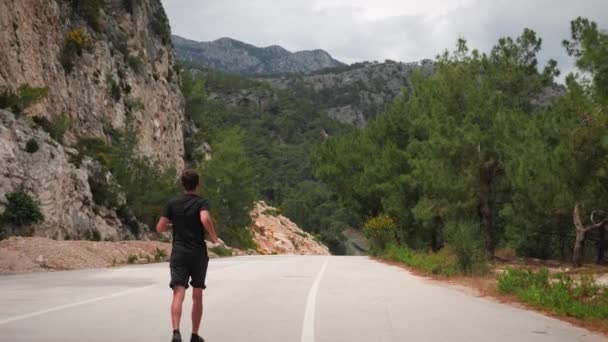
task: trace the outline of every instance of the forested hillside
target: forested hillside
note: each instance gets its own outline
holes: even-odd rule
[[[214,212],[225,228],[223,235],[228,243],[236,246],[243,245],[249,238],[245,229],[249,210],[255,200],[264,200],[283,209],[284,213],[305,229],[313,233],[330,247],[334,253],[341,253],[343,249],[341,231],[346,227],[346,214],[339,204],[335,195],[314,179],[310,162],[310,150],[312,146],[331,136],[338,136],[350,131],[350,127],[329,118],[306,100],[295,97],[284,91],[275,90],[265,83],[212,71],[189,69],[183,75],[183,92],[186,99],[186,116],[194,124],[186,139],[186,160],[202,170],[204,191],[215,205]]]
[[[490,52],[470,51],[465,40],[460,40],[455,51],[437,57],[434,73],[428,77],[419,72],[413,77],[408,97],[399,99],[365,128],[330,138],[315,148],[312,155],[315,174],[336,193],[347,207],[370,219],[364,229],[377,253],[396,245],[411,249],[439,251],[447,247],[456,253],[464,268],[472,270],[474,264],[493,257],[497,249],[514,248],[520,256],[573,260],[578,266],[584,260],[605,260],[608,178],[608,36],[593,22],[579,18],[571,24],[572,37],[563,44],[568,53],[576,59],[580,73],[566,77],[567,91],[563,97],[546,98],[547,87],[552,87],[559,72],[553,60],[540,70],[537,57],[543,42],[534,32],[527,29],[518,38],[501,38]]]

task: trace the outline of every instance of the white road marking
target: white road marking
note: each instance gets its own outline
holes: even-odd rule
[[[306,306],[302,329],[301,342],[314,342],[314,327],[315,321],[314,317],[316,309],[316,301],[318,289],[320,282],[327,267],[329,259],[327,258],[323,264],[321,269],[318,273],[314,282],[309,292]]]
[[[59,311],[87,304],[89,304],[101,301],[115,298],[123,296],[149,288],[156,285],[149,285],[147,286],[141,287],[127,290],[109,295],[94,298],[73,303],[33,312],[1,320],[0,321],[0,325],[2,325],[13,322],[30,318],[53,312]]]

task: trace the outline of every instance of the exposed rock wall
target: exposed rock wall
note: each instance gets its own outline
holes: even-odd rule
[[[279,215],[276,208],[269,207],[264,201],[257,203],[251,213],[253,223],[252,227],[255,241],[258,246],[258,251],[264,254],[283,254],[306,255],[330,255],[328,247],[319,242],[309,233],[305,232],[289,219],[281,215]]]
[[[368,62],[355,64],[351,66],[327,70],[316,74],[306,75],[291,75],[278,78],[271,78],[263,79],[276,88],[289,90],[295,94],[309,99],[321,109],[326,111],[329,116],[341,122],[359,127],[365,126],[369,120],[384,110],[385,106],[395,100],[401,93],[404,88],[410,87],[410,80],[414,72],[421,70],[428,75],[433,71],[433,63],[427,59],[419,63],[404,63],[388,61],[384,63],[372,63]]]
[[[169,28],[160,0],[125,1],[119,0],[107,0],[98,14],[98,25],[93,25],[74,9],[71,1],[55,0],[1,0],[0,5],[0,89],[15,89],[24,84],[49,88],[49,97],[27,110],[27,116],[42,116],[52,120],[62,114],[68,115],[72,123],[70,131],[66,137],[66,143],[74,143],[79,135],[108,136],[108,128],[123,129],[130,118],[137,130],[141,153],[159,160],[163,165],[181,169],[183,165],[183,99],[179,90],[178,77],[174,69],[174,58],[169,35]],[[75,29],[83,30],[88,38],[87,48],[73,60],[74,66],[71,72],[65,69],[62,59],[68,34]],[[132,10],[127,8],[127,3],[132,5]]]
[[[119,239],[129,235],[128,231],[123,230],[122,224],[114,212],[95,205],[89,184],[87,171],[78,168],[69,162],[70,154],[75,152],[58,144],[45,132],[37,128],[25,118],[17,118],[11,113],[0,110],[0,214],[7,204],[6,195],[16,191],[25,191],[38,203],[45,218],[43,223],[19,229],[15,232],[24,235],[35,235],[62,239],[68,237],[73,238],[85,238],[94,231],[99,232],[101,238]],[[27,141],[36,141],[38,150],[32,153],[26,151]]]

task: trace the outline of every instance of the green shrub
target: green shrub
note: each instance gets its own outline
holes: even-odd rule
[[[16,92],[6,90],[0,94],[0,108],[5,109],[9,109],[16,114],[20,114],[30,106],[35,103],[47,97],[49,91],[48,87],[32,87],[27,84],[24,84],[19,87]]]
[[[88,22],[90,26],[99,31],[101,27],[100,23],[101,11],[104,7],[104,0],[70,0],[73,10],[79,15]]]
[[[158,248],[156,248],[154,255],[154,261],[158,263],[158,262],[162,262],[166,259],[167,255],[166,251],[162,249]]]
[[[34,139],[32,138],[28,140],[26,144],[26,151],[29,153],[34,153],[38,151],[39,149],[39,145],[37,141]]]
[[[76,59],[82,55],[84,51],[92,51],[93,47],[90,36],[84,28],[77,28],[68,32],[61,55],[61,62],[66,72],[71,73],[75,66]]]
[[[9,234],[9,232],[6,226],[6,223],[2,215],[0,215],[0,241],[5,239],[8,238]]]
[[[171,41],[171,29],[169,23],[169,21],[163,8],[160,6],[155,12],[152,17],[150,25],[154,33],[160,37],[163,44],[168,45]]]
[[[528,269],[508,269],[498,277],[497,289],[503,293],[514,295],[523,301],[534,306],[552,310],[555,314],[574,317],[581,319],[603,320],[608,319],[608,288],[597,286],[594,282],[592,276],[583,275],[578,281],[565,274],[556,274],[552,276],[547,269],[536,271]]]
[[[274,217],[281,215],[282,213],[281,209],[267,209],[262,212],[263,215],[276,216]]]
[[[127,58],[127,63],[129,66],[136,74],[141,75],[144,71],[144,62],[141,57],[137,56],[129,55]]]
[[[137,5],[137,1],[135,0],[123,0],[122,2],[123,6],[128,13],[133,14],[134,12],[135,6]]]
[[[153,258],[151,255],[147,254],[140,254],[139,256],[139,260],[144,260],[145,258],[146,262],[147,263],[151,263],[151,262]]]
[[[78,156],[74,157],[71,162],[76,165],[80,165],[84,156],[88,156],[98,161],[108,168],[107,160],[103,157],[109,152],[110,148],[104,139],[98,137],[88,136],[83,136],[85,137],[80,137],[75,147],[79,152]]]
[[[44,216],[40,210],[39,205],[34,201],[30,195],[22,191],[17,191],[6,195],[8,203],[3,216],[3,220],[6,222],[11,223],[17,226],[24,226],[36,223],[44,222]]]
[[[106,79],[106,83],[108,91],[111,97],[117,102],[121,99],[122,93],[120,86],[118,84],[111,75],[107,75]]]
[[[64,134],[70,129],[72,122],[68,116],[63,114],[58,117],[53,119],[53,121],[49,121],[46,117],[42,117],[38,116],[33,117],[33,121],[41,128],[48,133],[55,140],[62,143]]]
[[[110,186],[103,180],[98,180],[93,177],[89,177],[89,186],[93,197],[93,201],[98,205],[113,209],[119,207],[119,196],[118,191],[114,187]]]
[[[142,101],[138,99],[129,98],[125,100],[125,105],[129,113],[132,113],[144,110],[145,106]]]
[[[396,242],[397,225],[394,219],[385,215],[381,215],[368,219],[365,223],[363,229],[364,234],[370,243],[371,252],[377,254],[381,253],[387,246]]]
[[[135,255],[132,254],[128,256],[127,261],[128,264],[133,264],[138,261],[138,257],[139,256]]]
[[[121,53],[123,57],[126,61],[127,56],[129,55],[128,36],[127,34],[121,31],[111,32],[109,38],[111,43],[112,43],[110,52],[113,58],[115,54],[115,50]]]
[[[459,268],[463,273],[471,275],[478,275],[487,273],[489,269],[486,262],[484,244],[482,237],[481,231],[478,225],[473,223],[459,223],[446,227],[446,239],[448,244],[451,249],[455,253]]]
[[[402,247],[394,243],[388,245],[381,256],[386,259],[393,261],[399,262],[428,274],[448,276],[453,276],[461,273],[460,272],[455,257],[449,249],[444,249],[436,253],[430,253],[418,252],[403,246]]]
[[[96,229],[90,229],[87,233],[87,240],[92,241],[101,241],[101,233]]]
[[[223,246],[214,246],[216,247],[211,247],[209,250],[219,256],[232,256],[232,250]]]

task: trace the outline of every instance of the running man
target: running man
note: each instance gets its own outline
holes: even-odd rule
[[[209,211],[209,205],[208,200],[198,195],[199,185],[199,176],[195,171],[186,169],[181,176],[181,182],[184,190],[184,194],[170,200],[164,208],[156,228],[157,232],[161,233],[169,230],[172,223],[173,234],[172,251],[170,259],[170,271],[171,277],[170,286],[173,291],[173,298],[171,309],[173,332],[172,342],[182,342],[181,335],[179,329],[182,310],[182,306],[189,279],[193,288],[192,329],[191,342],[205,342],[198,334],[202,318],[203,306],[202,301],[206,275],[209,260],[205,240],[204,228],[207,232],[210,240],[216,244],[218,238]]]

